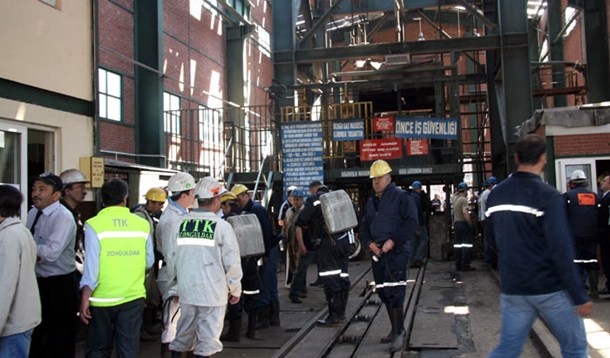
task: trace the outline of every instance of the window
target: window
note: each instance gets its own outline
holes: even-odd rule
[[[214,109],[210,109],[203,106],[199,105],[199,140],[204,142],[210,148],[216,149],[221,148],[221,134],[223,129],[222,127],[220,111]]]
[[[122,121],[122,79],[120,75],[100,68],[98,71],[99,83],[98,82],[99,117],[116,121]]]
[[[258,39],[259,51],[261,51],[266,57],[271,57],[271,46],[270,33],[263,28],[262,26],[258,25],[257,26]]]
[[[181,133],[181,126],[180,97],[174,95],[164,91],[163,98],[164,122],[164,130],[166,133],[179,134]]]

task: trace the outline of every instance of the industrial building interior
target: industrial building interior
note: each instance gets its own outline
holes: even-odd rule
[[[606,37],[605,1],[537,1],[529,0],[501,1],[439,0],[391,1],[324,1],[323,0],[273,2],[274,80],[268,90],[275,123],[321,120],[323,129],[324,181],[343,186],[366,181],[366,177],[341,179],[341,169],[367,168],[370,163],[362,159],[356,144],[349,141],[332,141],[330,126],[333,120],[365,118],[365,139],[386,138],[388,134],[373,131],[373,117],[400,115],[459,119],[460,134],[455,140],[430,139],[426,155],[409,155],[389,161],[394,168],[406,168],[396,180],[405,186],[416,179],[429,184],[451,185],[464,180],[477,188],[490,174],[505,178],[515,167],[511,149],[518,139],[514,129],[531,117],[535,109],[599,102],[607,99],[608,84],[586,79],[608,77],[607,41],[597,41]],[[569,36],[578,38],[579,51],[566,51],[564,44]],[[276,29],[295,28],[295,36],[291,37]]]

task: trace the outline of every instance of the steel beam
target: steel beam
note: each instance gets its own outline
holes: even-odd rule
[[[287,36],[283,31],[273,31],[274,57],[274,82],[281,85],[294,85],[296,82],[296,71],[297,67],[294,61],[294,53],[296,45],[295,35]],[[276,29],[290,29],[292,35],[296,20],[295,2],[292,0],[274,2],[272,9],[272,15],[273,27]],[[280,113],[280,107],[287,106],[294,106],[294,100],[285,93],[282,98],[276,98],[274,105],[276,116]],[[279,118],[276,118],[276,123],[280,122]]]
[[[163,0],[135,0],[134,5],[134,44],[135,60],[148,67],[135,66],[135,102],[136,150],[138,154],[165,155],[165,134],[163,128],[163,78],[155,71],[161,71],[163,62]],[[138,163],[162,168],[166,166],[166,162],[159,157],[149,157],[137,156]]]
[[[294,53],[283,51],[276,51],[276,63],[284,63],[294,61],[298,64],[333,61],[333,60],[364,59],[370,57],[381,57],[394,54],[427,54],[446,53],[456,51],[472,51],[501,49],[501,44],[506,48],[525,48],[527,53],[528,40],[527,33],[518,33],[516,34],[507,34],[502,37],[496,35],[466,38],[461,38],[405,42],[399,43],[388,43],[315,49],[298,50]]]
[[[363,0],[359,1],[352,1],[352,7],[345,6],[339,7],[335,13],[337,15],[346,15],[357,14],[392,11],[395,9],[394,0]],[[454,6],[459,4],[457,0],[402,0],[401,3],[403,8],[413,9],[434,8],[439,6]]]
[[[469,3],[464,0],[456,0],[461,6],[465,8],[468,13],[469,13],[484,24],[484,25],[490,29],[495,29],[496,25],[488,19],[475,8],[470,5]]]
[[[309,30],[303,37],[300,42],[300,46],[307,43],[307,42],[321,27],[326,25],[327,21],[334,12],[340,5],[344,0],[337,0],[313,25]],[[278,5],[273,4],[276,6]]]
[[[561,0],[548,0],[548,12],[547,10],[548,22],[549,40],[554,39],[549,45],[550,49],[550,60],[555,61],[564,61],[564,42],[561,34],[566,30],[562,29],[563,19],[563,11],[561,3]],[[564,69],[564,66],[552,66],[552,76],[553,88],[564,88],[566,85],[566,80],[565,73],[557,72],[556,69]],[[553,99],[554,107],[563,107],[567,106],[567,98],[564,96],[555,96]]]
[[[588,96],[590,103],[596,103],[610,100],[610,82],[608,46],[606,15],[606,5],[604,0],[586,0],[584,13],[586,54],[587,62],[586,73],[587,85],[589,89]]]
[[[515,47],[502,46],[501,51],[501,77],[500,81],[503,98],[505,123],[503,136],[506,147],[505,158],[508,173],[515,171],[517,167],[514,158],[514,147],[518,139],[514,134],[515,128],[532,115],[533,111],[531,77],[529,53],[529,46]],[[498,1],[499,27],[499,32],[502,38],[519,34],[528,39],[527,0]]]

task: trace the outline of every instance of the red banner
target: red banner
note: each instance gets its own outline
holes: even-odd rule
[[[360,155],[362,161],[373,161],[379,159],[389,160],[392,159],[398,159],[402,158],[402,143],[401,139],[376,139],[372,140],[360,140]]]
[[[405,141],[405,145],[407,149],[407,155],[411,156],[420,155],[427,155],[428,153],[428,140],[426,139],[408,139],[406,140]]]
[[[373,120],[373,130],[376,132],[394,132],[394,117],[374,117]]]

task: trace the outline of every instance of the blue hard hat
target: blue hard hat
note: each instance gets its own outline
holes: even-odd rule
[[[422,187],[422,183],[419,181],[414,181],[411,186],[414,189],[421,189]]]
[[[487,182],[494,185],[498,183],[498,181],[496,177],[494,176],[490,176],[492,177],[488,178]]]
[[[303,191],[299,189],[293,189],[291,192],[290,197],[304,197]]]
[[[458,191],[463,191],[468,189],[468,184],[464,182],[460,182],[457,187]]]

